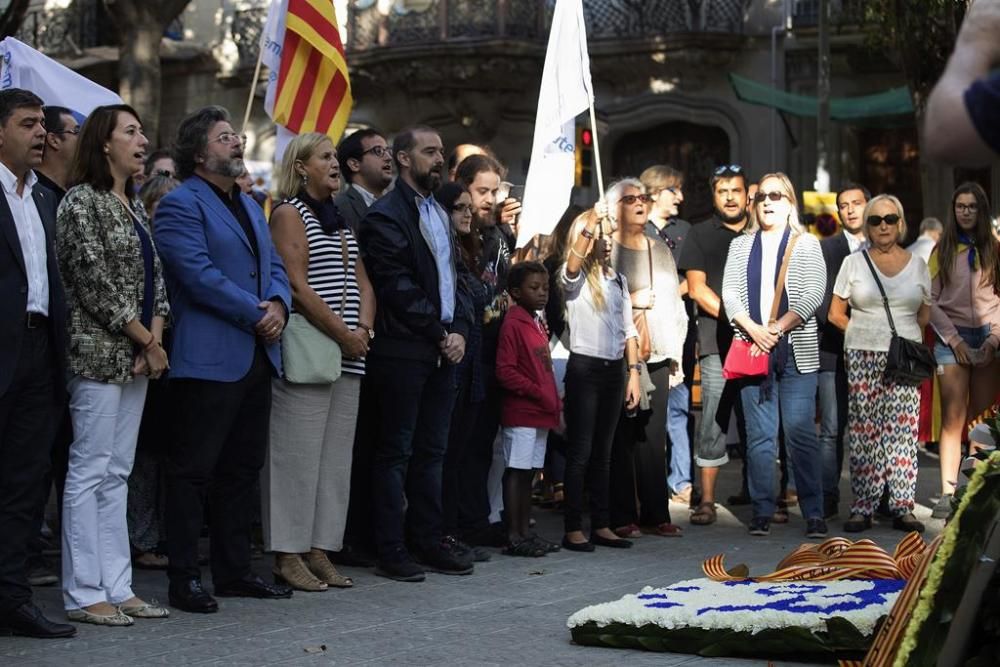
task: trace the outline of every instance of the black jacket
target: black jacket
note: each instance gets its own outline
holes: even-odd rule
[[[821,247],[827,271],[826,291],[822,304],[816,312],[819,336],[820,368],[824,371],[846,370],[843,363],[844,355],[844,333],[828,321],[828,314],[832,298],[832,294],[838,273],[844,260],[850,253],[850,247],[844,232],[839,232],[834,236],[821,240]]]
[[[363,260],[376,295],[375,337],[370,349],[371,355],[429,361],[437,361],[440,356],[439,342],[448,332],[458,333],[468,341],[473,316],[471,298],[467,288],[468,270],[458,257],[453,239],[451,260],[456,269],[456,295],[453,322],[446,327],[441,321],[441,314],[437,268],[433,254],[421,232],[416,201],[419,195],[401,179],[397,179],[394,189],[382,197],[369,209],[359,228],[359,238]]]
[[[0,397],[6,393],[14,376],[21,346],[26,330],[25,325],[28,291],[28,284],[23,253],[15,224],[5,196],[0,192],[0,340],[5,341],[0,347]],[[44,227],[49,288],[49,333],[54,354],[55,386],[59,398],[63,397],[66,385],[67,325],[67,305],[55,249],[56,194],[37,184],[33,189],[32,196]]]
[[[366,214],[368,209],[362,194],[355,189],[349,182],[346,187],[335,199],[335,203],[351,230],[357,235],[360,223]]]

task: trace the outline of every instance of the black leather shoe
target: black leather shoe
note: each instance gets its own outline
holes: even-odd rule
[[[255,574],[248,574],[242,578],[224,585],[216,585],[214,594],[219,597],[246,597],[264,599],[283,599],[292,597],[293,589],[288,586],[277,584],[269,584]]]
[[[218,603],[203,587],[202,582],[198,579],[190,579],[182,581],[170,581],[168,593],[168,601],[170,606],[191,613],[214,613],[218,611]]]
[[[594,545],[615,548],[630,548],[633,546],[633,542],[629,540],[619,538],[615,539],[606,538],[596,533],[592,533],[590,536],[590,542]]]
[[[73,637],[77,631],[74,625],[54,622],[46,618],[38,607],[29,601],[21,605],[15,609],[0,616],[0,627],[7,627],[16,635],[38,638],[66,638]]]
[[[562,547],[567,550],[578,552],[591,552],[595,551],[594,544],[589,541],[581,542],[583,543],[572,542],[564,536],[562,542]]]

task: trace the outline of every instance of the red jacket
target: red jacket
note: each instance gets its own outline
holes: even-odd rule
[[[562,407],[557,388],[546,334],[539,327],[532,314],[519,305],[514,305],[507,313],[501,327],[498,346],[496,376],[504,390],[501,422],[504,427],[529,427],[553,429],[559,426]]]

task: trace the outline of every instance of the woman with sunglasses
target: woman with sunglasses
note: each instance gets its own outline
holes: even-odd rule
[[[775,466],[779,423],[782,429],[795,474],[797,490],[808,537],[825,537],[827,532],[822,505],[822,465],[815,425],[815,401],[819,361],[815,312],[823,300],[825,285],[825,266],[818,240],[804,230],[798,218],[797,201],[793,187],[785,173],[774,173],[761,178],[744,234],[731,242],[724,274],[722,297],[725,310],[736,331],[731,356],[738,348],[735,339],[750,343],[750,357],[768,356],[767,374],[738,380],[747,432],[748,482],[753,508],[750,535],[769,535],[770,522],[775,510]],[[787,276],[783,289],[778,292],[779,273],[787,255]]]
[[[988,408],[1000,392],[1000,364],[997,360],[997,351],[1000,344],[1000,298],[996,295],[1000,284],[1000,252],[991,231],[990,209],[986,194],[978,184],[967,182],[956,188],[952,201],[952,211],[941,238],[929,261],[932,288],[931,323],[937,335],[935,357],[944,374],[940,376],[942,427],[940,438],[941,497],[933,509],[933,518],[948,518],[959,471],[961,455],[961,442],[967,423]]]
[[[676,266],[671,250],[664,244],[647,236],[645,231],[653,199],[638,179],[624,179],[613,186],[606,195],[611,222],[616,229],[612,236],[611,266],[627,280],[633,314],[645,330],[640,337],[640,357],[654,386],[648,405],[639,415],[621,410],[612,447],[610,472],[611,488],[610,524],[619,537],[639,537],[643,532],[668,537],[681,536],[681,529],[670,522],[668,485],[665,474],[667,401],[672,378],[680,382],[679,364],[687,331],[687,317],[681,298]]]
[[[578,217],[571,231],[565,263],[559,272],[560,282],[565,295],[570,355],[566,368],[564,410],[567,439],[563,547],[571,551],[592,552],[596,545],[623,548],[631,547],[632,543],[615,535],[609,524],[609,468],[612,443],[622,403],[629,410],[635,410],[639,404],[641,367],[638,361],[637,332],[633,320],[627,280],[609,266],[610,244],[610,225],[591,209]],[[591,520],[590,540],[583,534],[583,504],[585,495],[589,495]],[[665,459],[659,465],[660,475],[665,475]]]
[[[863,213],[863,232],[870,248],[845,257],[835,282],[828,320],[844,332],[849,392],[848,423],[851,483],[853,498],[850,518],[844,525],[845,532],[859,532],[871,527],[873,514],[886,490],[895,530],[923,532],[924,527],[912,514],[916,489],[919,388],[885,381],[883,376],[887,363],[890,338],[885,334],[890,328],[879,285],[884,289],[894,325],[899,336],[919,342],[930,315],[931,290],[930,275],[923,260],[901,247],[899,243],[907,234],[902,204],[892,195],[879,195],[868,202]]]

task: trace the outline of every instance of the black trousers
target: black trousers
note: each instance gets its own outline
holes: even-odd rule
[[[650,398],[651,412],[628,418],[625,409],[621,409],[612,447],[610,463],[610,525],[615,528],[633,524],[644,526],[655,526],[669,522],[666,445],[666,416],[669,385],[669,367],[664,363],[649,366],[651,380],[656,387]]]
[[[591,531],[609,527],[609,471],[612,443],[624,398],[625,372],[623,359],[612,361],[571,353],[566,370],[564,411],[566,423],[567,445],[567,458],[564,487],[564,527],[566,532],[582,530],[585,485],[590,498]],[[665,477],[665,467],[660,470]]]
[[[470,481],[463,477],[463,471],[467,469],[475,455],[471,450],[475,426],[482,402],[470,402],[471,380],[471,369],[463,377],[458,378],[459,384],[456,390],[456,398],[452,415],[448,443],[443,465],[442,488],[443,531],[447,535],[457,536],[461,526],[473,526],[480,517],[473,514],[467,504],[463,502],[463,486]],[[487,484],[483,479],[483,491]]]
[[[64,405],[55,386],[54,354],[47,327],[26,329],[11,384],[0,398],[0,614],[8,612],[31,600],[31,590],[26,577],[26,562],[29,544],[38,534],[39,520],[48,492],[47,484],[52,445]]]
[[[266,454],[270,413],[272,366],[259,345],[249,372],[241,379],[232,383],[172,377],[169,388],[170,400],[173,406],[174,433],[167,452],[166,520],[170,579],[176,581],[201,577],[198,562],[198,545],[207,502],[209,513],[212,577],[216,587],[230,583],[250,573],[250,544],[253,507],[261,501],[254,488]]]
[[[484,364],[483,379],[486,394],[478,409],[460,466],[459,501],[462,511],[459,528],[462,535],[471,537],[489,528],[490,504],[488,488],[489,473],[493,460],[494,443],[500,426],[502,391],[495,377],[495,365]]]
[[[367,374],[362,381],[359,400],[359,409],[353,447],[349,502],[343,542],[345,549],[349,548],[367,555],[374,555],[376,551],[372,516],[372,482],[374,451],[378,436],[377,390]]]

